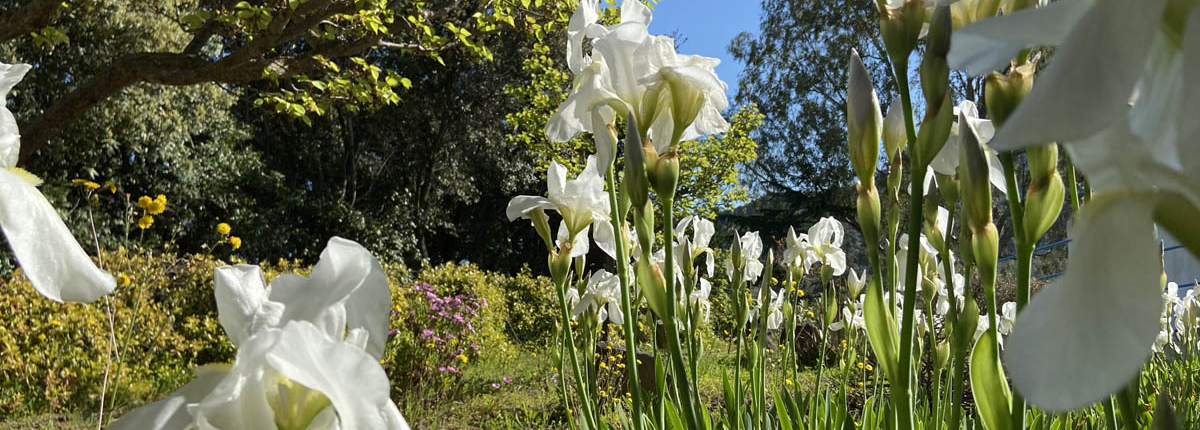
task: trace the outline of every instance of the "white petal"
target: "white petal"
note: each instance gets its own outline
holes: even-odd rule
[[[567,169],[556,161],[551,161],[547,173],[547,185],[549,198],[554,201],[560,201],[566,192],[567,178],[566,180]]]
[[[252,327],[252,322],[261,305],[266,298],[267,291],[260,268],[253,265],[241,265],[219,267],[215,269],[214,278],[214,293],[218,310],[218,318],[228,337],[235,346],[239,345],[253,334]]]
[[[1127,193],[1096,196],[1085,208],[1071,234],[1076,242],[1068,261],[1068,271],[1061,281],[1048,287],[1034,297],[1021,314],[1009,339],[1005,357],[1014,383],[1030,402],[1048,410],[1067,410],[1092,404],[1122,387],[1138,373],[1159,330],[1159,315],[1162,310],[1159,249],[1151,216],[1156,205],[1153,197]]]
[[[198,402],[212,391],[228,372],[228,365],[208,365],[195,370],[196,377],[181,388],[172,393],[163,399],[140,407],[123,415],[107,427],[108,430],[176,430],[188,428],[192,423],[192,417],[187,410],[187,405]]]
[[[592,225],[596,227],[592,234],[595,241],[600,249],[606,254],[615,260],[617,258],[616,253],[617,247],[615,235],[611,224],[609,220],[599,219],[595,219]]]
[[[967,25],[954,32],[947,60],[951,68],[967,71],[972,76],[977,76],[1006,67],[1014,56],[1023,48],[1035,46],[1054,46],[1062,43],[1075,24],[1093,6],[1094,0],[1062,0],[1043,7],[1025,9],[1003,16],[988,19]]]
[[[1192,113],[1200,111],[1200,8],[1193,8],[1186,23],[1186,30],[1183,40],[1183,90],[1181,96],[1181,113]],[[1180,161],[1185,172],[1194,172],[1200,169],[1200,153],[1197,149],[1197,142],[1200,142],[1200,121],[1196,121],[1191,114],[1177,115],[1179,126],[1180,147],[1188,149],[1179,151]]]
[[[639,0],[623,0],[621,6],[621,22],[636,22],[647,26],[651,23],[652,11]]]
[[[4,169],[0,169],[0,225],[24,274],[39,293],[55,301],[91,302],[115,289],[115,281],[113,277],[96,266],[73,236],[56,211],[39,191],[31,184]]]
[[[18,125],[15,118],[6,106],[7,93],[17,84],[32,67],[26,64],[18,64],[12,65],[0,63],[0,167],[15,167],[18,161],[20,146]]]
[[[360,328],[366,329],[370,335],[367,351],[372,355],[381,356],[387,332],[390,297],[387,281],[378,262],[370,252],[355,242],[336,237],[330,240],[308,278],[287,274],[278,276],[271,284],[269,300],[285,305],[280,324],[292,321],[307,321],[323,327],[332,338],[343,339],[347,329]]]
[[[1158,33],[1165,0],[1147,0],[1143,1],[1104,1],[1091,8],[1066,38],[1055,54],[1050,66],[1041,73],[1030,92],[1018,106],[990,144],[998,150],[1009,150],[1056,141],[1070,141],[1086,137],[1109,125],[1127,112],[1129,99],[1140,76],[1152,43]]]
[[[598,25],[597,0],[582,0],[573,14],[568,24],[567,61],[569,70],[573,73],[578,74],[584,66],[583,42],[589,28]]]
[[[282,337],[276,346],[267,355],[267,362],[284,376],[309,388],[323,393],[330,401],[337,414],[342,429],[409,429],[408,425],[390,398],[390,389],[387,376],[375,357],[344,343],[333,341],[313,326],[303,323],[292,323],[285,327]]]
[[[524,195],[514,197],[509,203],[506,210],[506,214],[511,222],[518,218],[528,218],[527,214],[537,208],[548,209],[555,209],[556,205],[548,199],[538,196],[529,196]]]

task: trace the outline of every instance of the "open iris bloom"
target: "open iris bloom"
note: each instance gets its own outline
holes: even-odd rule
[[[763,250],[763,246],[761,238],[757,232],[746,232],[739,239],[740,253],[741,260],[735,263],[731,252],[726,259],[726,273],[732,283],[736,267],[744,268],[744,282],[751,283],[758,279],[764,267],[759,260]]]
[[[705,254],[705,267],[707,276],[712,277],[715,266],[713,250],[709,246],[711,239],[715,232],[715,226],[713,222],[696,216],[689,216],[680,221],[675,228],[675,239],[680,243],[687,241],[691,251],[688,255],[678,252],[674,254],[687,261],[683,264],[688,264],[701,254]],[[692,229],[692,237],[688,240],[686,232],[690,225]]]
[[[388,379],[379,361],[386,336],[390,298],[387,281],[377,260],[355,242],[333,237],[309,277],[281,275],[265,288],[257,267],[243,265],[217,268],[216,278],[219,321],[238,349],[233,365],[211,365],[197,369],[195,379],[164,399],[134,410],[112,424],[109,429],[167,430],[191,428],[231,430],[244,429],[310,430],[323,429],[410,429],[391,399]]]
[[[36,187],[42,182],[33,175],[17,167],[20,150],[20,136],[14,116],[6,107],[7,94],[32,67],[24,64],[11,65],[0,63],[0,225],[18,263],[33,286],[40,294],[55,301],[91,302],[113,290],[116,284],[112,276],[95,265],[74,237],[57,212]]]
[[[1061,141],[1097,193],[1078,214],[1071,236],[1075,238],[1064,277],[1035,296],[1019,315],[1005,355],[1015,386],[1033,403],[1050,410],[1067,410],[1091,404],[1122,388],[1138,373],[1160,331],[1161,293],[1159,243],[1155,236],[1155,223],[1167,228],[1196,254],[1198,233],[1193,224],[1200,201],[1200,183],[1192,175],[1200,165],[1200,122],[1192,115],[1200,104],[1200,10],[1194,2],[1065,0],[964,26],[955,36],[949,64],[976,74],[1001,67],[1023,47],[1056,46],[1054,58],[991,142],[998,151]]]
[[[551,162],[547,175],[548,197],[522,195],[513,198],[506,209],[506,213],[510,221],[520,218],[529,218],[547,241],[549,235],[547,223],[540,227],[539,223],[546,223],[544,210],[549,209],[555,210],[563,216],[562,224],[556,236],[556,250],[564,249],[569,243],[571,257],[586,255],[588,248],[587,234],[594,221],[601,221],[596,223],[596,241],[602,245],[606,243],[615,244],[612,227],[609,221],[609,203],[608,196],[604,189],[604,179],[597,169],[595,157],[589,156],[585,168],[576,179],[567,181],[566,176],[566,168],[556,162]]]
[[[965,119],[974,131],[989,161],[989,181],[1001,194],[1006,192],[1005,177],[1001,163],[995,151],[986,146],[996,132],[990,120],[978,118],[977,106],[971,101],[965,100],[958,105],[954,107],[955,122],[950,129],[950,134],[945,144],[930,163],[925,180],[925,185],[924,189],[926,194],[931,190],[930,184],[934,173],[952,176],[956,175],[960,162],[960,127],[958,123],[960,117]]]
[[[798,236],[793,227],[789,226],[788,235],[786,241],[786,247],[783,256],[783,263],[794,270],[800,268],[806,271],[811,263],[807,262],[806,256],[811,248],[808,233],[800,233]]]
[[[606,129],[617,116],[632,116],[643,133],[650,131],[656,151],[662,155],[674,141],[696,138],[703,134],[720,133],[729,128],[720,112],[727,107],[726,86],[716,75],[715,68],[719,60],[707,57],[675,54],[673,38],[649,35],[648,28],[652,13],[638,0],[624,0],[621,5],[621,23],[610,26],[598,24],[597,1],[584,0],[575,11],[568,26],[567,63],[576,76],[574,88],[547,124],[546,134],[553,141],[566,141],[585,131],[597,136],[597,154],[604,169],[615,159],[616,146]],[[589,54],[583,51],[585,40],[590,40],[593,48]]]
[[[768,307],[767,322],[768,329],[773,330],[777,330],[781,328],[784,321],[784,315],[782,309],[786,295],[781,292],[770,290],[771,300]]]
[[[609,321],[615,324],[621,324],[623,320],[623,313],[620,306],[620,292],[618,278],[613,274],[602,269],[593,273],[587,282],[586,289],[578,303],[572,309],[573,318],[586,311],[597,312],[599,322]]]
[[[805,264],[819,263],[831,270],[833,276],[841,276],[847,268],[845,253],[841,248],[844,232],[841,223],[832,217],[823,217],[808,230],[809,246],[806,253]]]

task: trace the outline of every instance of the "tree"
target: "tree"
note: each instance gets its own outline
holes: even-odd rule
[[[875,35],[877,16],[874,0],[852,0],[843,2],[763,0],[759,36],[743,32],[732,41],[730,50],[734,57],[746,64],[735,99],[738,104],[756,103],[764,116],[762,126],[752,135],[760,144],[758,159],[748,168],[752,188],[760,194],[769,195],[770,204],[759,204],[757,216],[783,226],[798,218],[803,220],[831,214],[842,220],[854,220],[854,202],[852,194],[844,191],[852,184],[853,177],[847,152],[844,116],[845,68],[850,49],[857,49],[862,56],[878,88],[885,109],[894,91],[882,43]]]
[[[512,195],[532,193],[537,178],[526,148],[508,143],[505,114],[520,109],[517,100],[502,93],[508,84],[529,79],[521,67],[534,37],[547,31],[539,20],[559,4],[532,5],[516,14],[513,31],[483,33],[472,39],[492,56],[491,61],[470,49],[448,49],[435,55],[417,55],[389,49],[370,50],[360,58],[385,74],[408,77],[413,85],[393,104],[378,104],[369,98],[330,103],[321,115],[310,115],[308,121],[256,107],[282,84],[266,80],[237,85],[209,83],[181,86],[136,83],[94,105],[25,166],[46,180],[42,188],[90,250],[93,229],[102,247],[170,242],[183,252],[201,252],[218,241],[215,224],[227,221],[246,244],[236,254],[249,259],[315,258],[329,236],[340,235],[359,240],[388,261],[451,260],[467,259],[495,268],[516,268],[535,257],[519,254],[532,248],[512,245],[538,242],[534,233],[512,228],[504,217],[504,206]],[[72,76],[87,76],[129,53],[158,51],[182,44],[194,37],[170,17],[143,3],[114,0],[107,3],[93,2],[95,13],[56,24],[71,43],[48,45],[15,40],[0,44],[0,58],[32,59],[39,67],[10,94],[9,105],[19,119],[35,117],[43,105],[72,90]],[[168,209],[143,233],[124,213],[140,195],[167,195]],[[91,192],[70,182],[74,178],[115,182],[117,193],[102,189]],[[479,4],[463,1],[457,9],[444,10],[450,16],[468,16]],[[229,253],[227,243],[216,252]]]
[[[118,12],[158,16],[189,36],[183,39],[168,37],[161,43],[148,43],[145,49],[118,52],[87,70],[55,71],[64,88],[55,97],[39,100],[39,113],[22,124],[23,143],[20,157],[22,165],[48,141],[66,130],[94,105],[137,83],[179,86],[213,83],[243,85],[267,81],[256,99],[280,112],[308,121],[336,105],[394,104],[400,99],[395,88],[411,86],[411,80],[370,63],[364,56],[386,50],[410,57],[439,59],[453,49],[491,59],[491,50],[478,42],[480,36],[518,25],[513,15],[532,2],[525,0],[427,2],[414,0],[305,0],[269,1],[195,0],[176,2],[121,2],[109,0],[0,0],[0,45],[33,34],[33,45],[55,47],[81,42],[79,36],[56,26],[69,27],[76,21]],[[40,54],[15,59],[39,65],[34,74],[44,73]],[[152,41],[172,29],[162,26],[143,34]],[[145,29],[129,28],[133,33]]]

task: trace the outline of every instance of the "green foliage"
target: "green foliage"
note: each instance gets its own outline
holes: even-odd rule
[[[675,203],[677,211],[710,219],[715,218],[720,211],[725,210],[747,200],[749,196],[748,187],[741,182],[742,166],[755,161],[758,145],[752,135],[762,122],[763,116],[755,105],[751,104],[741,108],[731,119],[729,131],[723,135],[709,137],[705,139],[680,142],[680,186]]]

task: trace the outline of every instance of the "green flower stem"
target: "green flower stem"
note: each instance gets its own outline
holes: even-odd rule
[[[912,396],[912,353],[914,345],[915,327],[915,308],[918,286],[918,262],[922,224],[922,208],[924,199],[916,197],[910,200],[909,229],[909,240],[906,267],[906,273],[901,331],[898,381],[903,384],[899,387],[892,387],[895,397],[900,430],[909,430],[913,429]],[[923,179],[928,166],[919,164],[914,166],[910,179],[913,197],[923,195]]]
[[[822,276],[822,293],[820,303],[820,313],[816,314],[818,322],[821,326],[821,341],[820,352],[818,358],[818,372],[814,388],[814,392],[818,394],[822,392],[822,380],[825,361],[825,357],[827,348],[828,326],[825,322],[825,310],[827,306],[828,294],[829,290],[828,283],[825,276]]]
[[[953,275],[955,271],[950,257],[953,251],[951,245],[950,234],[956,214],[957,205],[948,204],[948,222],[944,236],[942,254],[946,257],[942,257],[943,271],[947,279],[945,280],[949,297],[950,309],[949,313],[951,317],[946,320],[951,337],[956,335],[958,318],[962,311],[958,307],[958,299],[956,295]],[[961,378],[961,373],[954,373],[954,364],[951,360],[951,372],[949,372],[946,388],[952,393],[955,381]],[[946,409],[942,407],[942,401],[938,403],[939,410],[938,419],[935,425],[935,430],[941,423],[941,419]],[[969,279],[964,277],[964,295],[967,295]],[[949,407],[958,407],[958,402],[951,399]],[[953,430],[958,430],[954,427],[949,427]],[[941,396],[940,389],[938,395]],[[950,341],[953,344],[952,337]]]
[[[741,416],[741,409],[743,404],[743,388],[741,384],[741,380],[743,356],[745,324],[745,315],[741,315],[741,310],[744,309],[745,292],[741,291],[744,286],[744,282],[741,273],[735,273],[735,278],[733,290],[734,294],[734,301],[738,307],[738,322],[736,326],[737,338],[734,387],[736,395],[734,405],[730,405],[735,409],[733,416],[740,418],[733,423],[735,429],[740,429],[742,425]]]
[[[1012,220],[1016,249],[1018,269],[1017,282],[1017,306],[1018,312],[1022,311],[1029,301],[1030,293],[1032,255],[1034,251],[1034,243],[1038,238],[1025,238],[1024,233],[1024,211],[1020,189],[1017,183],[1015,171],[1011,152],[1005,152],[998,155],[1005,173],[1006,189],[1006,196]],[[1025,426],[1025,416],[1026,402],[1022,394],[1014,389],[1011,410],[1013,430],[1022,430]],[[996,313],[997,309],[989,309],[992,314]],[[994,296],[991,305],[996,306]],[[992,321],[995,330],[995,316]]]
[[[624,233],[624,220],[614,215],[611,219],[616,243],[616,268],[621,290],[621,306],[624,317],[623,322],[626,352],[626,371],[628,376],[629,388],[632,398],[632,416],[634,430],[643,430],[642,422],[642,397],[637,362],[637,352],[635,324],[636,316],[631,303],[631,288],[628,277],[628,258],[625,254],[626,248]],[[611,212],[615,214],[623,214],[618,205],[614,167],[610,165],[607,170],[606,176]]]
[[[928,165],[920,160],[915,151],[909,151],[914,155],[911,159],[910,174],[911,192],[909,220],[909,249],[913,251],[907,254],[904,300],[901,333],[898,378],[903,384],[899,387],[892,387],[893,395],[895,399],[897,420],[900,430],[912,430],[914,426],[912,408],[911,363],[914,338],[915,300],[917,289],[917,267],[920,244],[919,240],[922,226],[922,215],[924,179]],[[893,73],[901,100],[907,138],[907,147],[915,150],[917,143],[917,135],[913,115],[912,102],[909,85],[907,59],[892,63]],[[892,292],[897,289],[893,286]]]
[[[565,295],[565,289],[568,288],[566,275],[555,280],[557,293],[559,299],[560,317],[563,324],[564,342],[568,351],[574,376],[576,381],[576,389],[580,405],[580,415],[583,416],[590,428],[596,428],[595,417],[592,412],[592,403],[588,394],[587,383],[582,371],[574,343],[574,335],[571,326],[571,321]]]
[[[967,367],[968,351],[971,342],[967,341],[959,343],[952,340],[953,352],[952,375],[953,375],[951,392],[950,415],[948,429],[959,430],[963,410],[961,405],[966,380],[964,376]],[[968,258],[967,253],[970,248],[968,236],[969,230],[966,223],[960,223],[959,250],[963,255],[964,275],[964,303],[975,300],[969,287],[973,268],[972,264],[973,258]],[[956,318],[962,318],[964,314],[962,309],[957,309]],[[952,305],[957,307],[956,300]],[[958,337],[956,332],[953,336]]]
[[[674,203],[672,199],[662,199],[664,221],[663,228],[665,253],[664,272],[664,278],[667,286],[666,291],[667,306],[664,320],[672,364],[677,377],[673,378],[677,388],[681,408],[687,421],[688,428],[699,429],[695,406],[692,400],[686,366],[683,356],[676,318],[677,291],[675,287],[674,261]]]
[[[1138,386],[1141,375],[1140,370],[1138,375],[1134,377],[1130,384],[1116,394],[1121,408],[1120,415],[1126,430],[1133,429],[1139,429],[1137,419],[1140,414],[1138,406]]]

